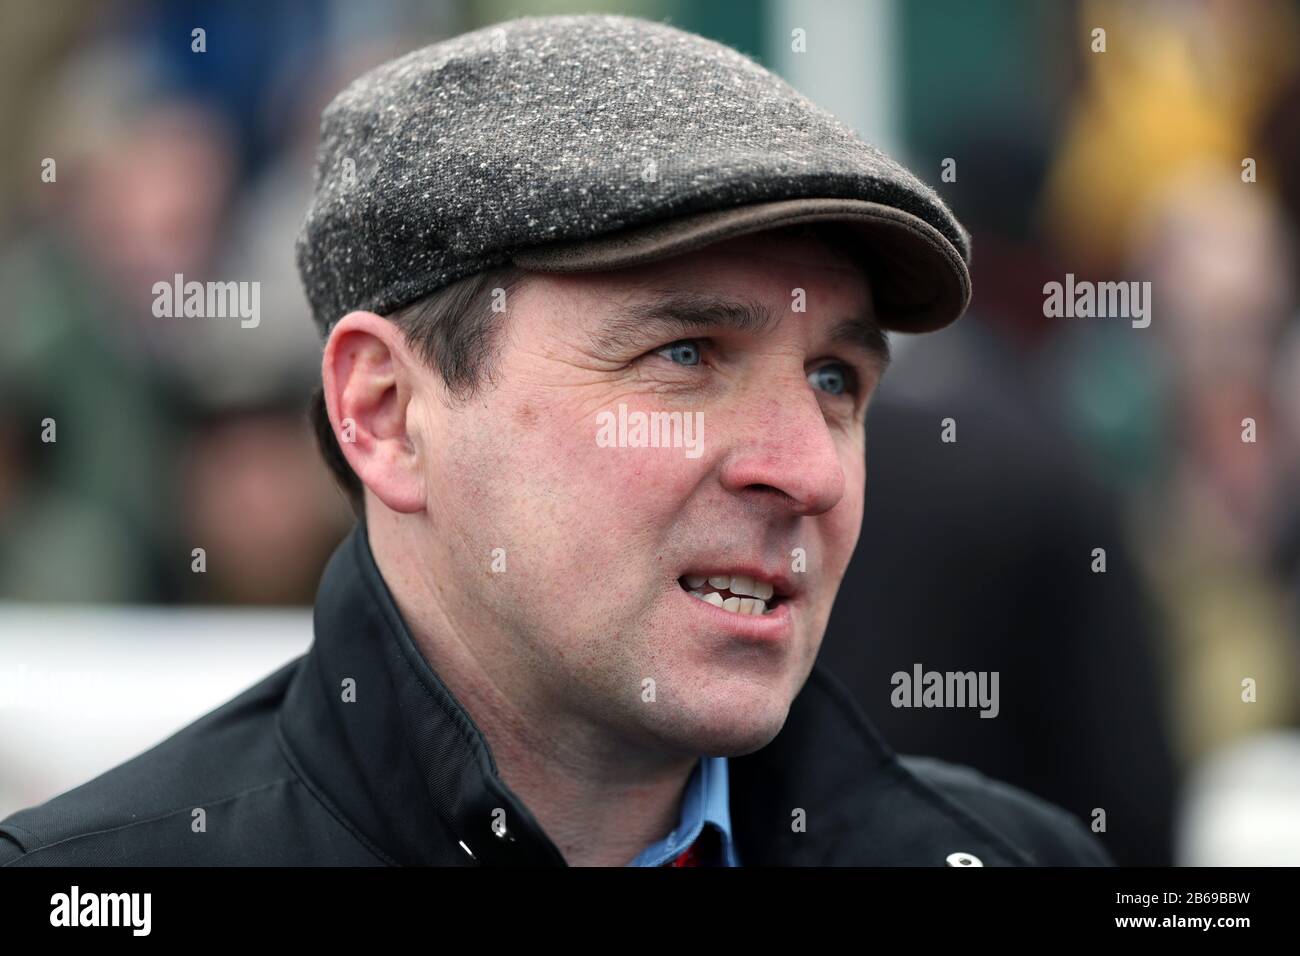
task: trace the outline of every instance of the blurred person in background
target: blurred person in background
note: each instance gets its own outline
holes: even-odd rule
[[[1253,792],[1260,802],[1231,800],[1218,815],[1199,811],[1181,817],[1178,863],[1300,860],[1300,832],[1267,823],[1289,797],[1269,782],[1283,777],[1262,768],[1288,748],[1265,744],[1240,761],[1230,751],[1296,725],[1300,715],[1300,628],[1295,587],[1285,564],[1298,480],[1283,379],[1289,326],[1295,326],[1297,91],[1300,86],[1300,7],[1263,0],[1239,4],[1083,4],[1078,21],[1082,31],[1104,22],[1111,41],[1106,53],[1082,57],[1081,86],[1050,180],[1044,211],[1047,234],[1069,255],[1068,266],[1080,278],[1152,282],[1155,318],[1139,335],[1121,325],[1072,320],[1071,349],[1055,361],[1078,439],[1127,499],[1140,572],[1155,592],[1161,619],[1159,664],[1166,673],[1179,774],[1194,780],[1179,802],[1203,809],[1213,768],[1262,769],[1229,785],[1238,796]],[[1202,852],[1205,847],[1245,847],[1244,856]],[[1255,838],[1239,840],[1254,819],[1266,828]]]
[[[321,569],[347,525],[337,491],[321,470],[312,436],[303,425],[303,403],[286,396],[281,400],[267,405],[199,411],[190,426],[182,456],[180,488],[183,540],[203,545],[205,571],[189,576],[185,599],[202,603],[246,605],[303,604],[314,596]]]
[[[1134,230],[1134,272],[1151,278],[1165,320],[1152,326],[1162,339],[1169,437],[1161,474],[1136,513],[1143,529],[1143,562],[1171,618],[1169,654],[1176,679],[1180,751],[1186,761],[1195,761],[1232,740],[1263,729],[1300,723],[1300,646],[1295,642],[1295,598],[1277,572],[1276,558],[1297,487],[1294,436],[1287,427],[1288,414],[1277,406],[1284,333],[1296,310],[1290,233],[1267,189],[1245,187],[1235,169],[1191,169],[1152,196]],[[1243,701],[1245,679],[1258,685],[1252,701]]]
[[[152,318],[152,283],[176,271],[205,275],[215,259],[231,175],[230,153],[211,117],[192,103],[137,99],[124,88],[119,98],[96,103],[85,124],[66,127],[66,147],[54,149],[58,181],[35,193],[44,204],[39,229],[7,247],[0,262],[0,277],[11,313],[0,367],[29,406],[55,422],[54,441],[41,447],[43,483],[21,507],[28,514],[27,543],[13,545],[49,567],[17,591],[0,582],[0,592],[49,600],[159,600],[174,595],[178,573],[170,517],[181,389],[172,369],[185,334]],[[87,566],[61,563],[54,541],[101,556]],[[64,503],[49,510],[37,505],[43,494],[60,494]],[[111,553],[105,553],[93,540],[113,541]]]
[[[276,482],[270,457],[229,463],[243,477],[223,490],[193,478],[192,455],[210,464],[213,450],[235,446],[207,439],[223,416],[248,420],[247,409],[275,409],[267,426],[297,421],[297,439],[284,443],[278,465],[301,469],[313,460],[300,398],[315,373],[319,347],[310,330],[290,248],[302,195],[255,188],[281,152],[300,174],[311,164],[301,145],[336,65],[330,57],[303,57],[319,39],[324,19],[301,4],[281,3],[260,11],[252,35],[278,52],[249,72],[230,59],[251,52],[249,44],[214,43],[214,56],[195,56],[187,44],[172,43],[179,23],[191,23],[195,10],[137,5],[118,23],[88,25],[93,41],[73,53],[43,89],[26,152],[38,167],[48,155],[55,179],[22,191],[26,229],[0,250],[0,280],[14,315],[0,353],[0,372],[37,417],[55,421],[57,443],[32,445],[27,471],[39,479],[23,482],[0,546],[0,595],[27,600],[111,601],[234,600],[251,590],[218,580],[238,568],[255,569],[227,539],[233,527],[208,528],[214,496],[250,491],[249,471],[261,469],[264,494],[224,505],[228,515],[304,509],[320,519],[310,530],[291,521],[257,525],[299,535],[254,550],[262,558],[281,550],[299,559],[261,568],[256,601],[311,602],[314,571],[295,571],[302,561],[323,561],[318,534],[341,536],[346,506],[323,482],[306,482],[291,490]],[[263,317],[255,329],[218,321],[160,319],[153,314],[154,284],[179,274],[188,280],[234,278],[264,285]],[[190,554],[195,547],[228,547],[210,579],[192,572]],[[236,11],[201,18],[217,38],[249,26]],[[274,102],[297,122],[265,115],[262,90],[273,81],[280,91]],[[34,36],[67,28],[72,23],[27,24]],[[275,240],[282,246],[279,256],[256,259]]]
[[[1277,406],[1280,346],[1295,315],[1295,211],[1278,203],[1296,192],[1289,172],[1296,158],[1294,92],[1300,53],[1293,41],[1300,28],[1300,14],[1293,3],[1123,5],[1098,1],[1081,6],[1080,27],[1105,22],[1113,41],[1106,53],[1083,57],[1081,86],[1048,181],[1043,224],[1079,278],[1150,280],[1157,314],[1148,329],[1074,319],[1069,351],[1056,361],[1078,439],[1127,499],[1143,577],[1155,588],[1163,622],[1160,658],[1169,673],[1178,761],[1185,769],[1232,739],[1297,720],[1296,604],[1278,570],[1277,551],[1295,499],[1289,436]],[[1261,692],[1252,704],[1241,700],[1246,677],[1260,682]],[[1257,440],[1245,441],[1247,418],[1253,420]]]

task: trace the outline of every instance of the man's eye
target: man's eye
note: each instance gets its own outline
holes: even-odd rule
[[[701,350],[699,340],[690,339],[674,342],[658,350],[656,354],[662,355],[675,363],[688,366],[698,365],[701,358]]]
[[[855,373],[849,366],[839,363],[824,366],[811,372],[808,377],[811,384],[834,395],[851,394],[856,394],[858,387]]]

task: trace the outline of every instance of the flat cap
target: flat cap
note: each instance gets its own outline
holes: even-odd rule
[[[324,335],[340,317],[357,308],[386,315],[464,276],[509,263],[540,271],[607,269],[673,255],[725,238],[796,222],[840,221],[861,245],[854,251],[870,269],[877,312],[886,328],[915,332],[935,330],[958,318],[970,300],[970,237],[936,193],[897,163],[752,59],[724,45],[661,23],[618,15],[522,17],[435,43],[377,67],[352,82],[323,110],[311,205],[296,241],[296,258],[315,321]]]

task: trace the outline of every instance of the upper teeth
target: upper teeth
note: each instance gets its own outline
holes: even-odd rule
[[[745,575],[685,575],[684,580],[691,595],[724,610],[742,614],[762,615],[768,612],[766,601],[774,595],[773,585]],[[725,598],[718,591],[729,590],[732,596]],[[706,593],[700,590],[707,583],[713,590]]]
[[[696,575],[685,575],[685,581],[690,589],[700,589],[706,582],[712,587],[718,590],[729,590],[733,595],[751,597],[765,601],[773,597],[774,589],[773,584],[744,575],[716,575],[712,576]]]

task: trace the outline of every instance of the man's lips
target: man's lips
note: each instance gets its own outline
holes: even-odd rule
[[[761,599],[732,594],[727,598],[720,598],[719,592],[714,592],[710,601],[692,594],[683,579],[679,584],[680,599],[684,616],[682,620],[704,635],[725,636],[730,639],[773,648],[784,647],[793,638],[796,612],[799,607],[799,598],[795,596],[779,596],[774,591],[771,606]],[[733,602],[734,610],[714,603],[721,600],[725,603]],[[745,606],[741,602],[755,602]]]

